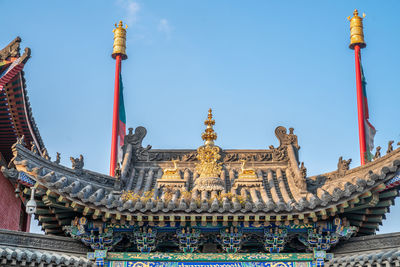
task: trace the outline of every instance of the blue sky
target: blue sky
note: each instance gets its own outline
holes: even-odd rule
[[[23,39],[22,46],[32,48],[32,57],[24,68],[28,92],[35,119],[51,156],[61,151],[63,165],[70,166],[69,156],[85,155],[85,168],[108,174],[110,149],[115,61],[111,58],[114,23],[121,19],[128,24],[127,50],[128,58],[122,66],[128,127],[145,126],[148,132],[143,145],[151,144],[155,148],[196,148],[203,143],[200,137],[208,108],[213,107],[218,137],[216,144],[224,148],[265,148],[278,143],[273,130],[278,126],[294,127],[301,146],[300,155],[311,175],[335,170],[339,156],[353,159],[352,168],[359,165],[357,117],[353,50],[349,49],[349,23],[346,18],[357,8],[367,15],[364,23],[367,48],[362,50],[363,64],[366,78],[371,121],[378,131],[375,140],[386,152],[387,140],[400,141],[400,126],[398,122],[400,92],[398,83],[400,54],[398,47],[400,40],[399,1],[314,1],[137,1],[129,0],[107,1],[0,1],[0,8],[10,12],[3,12],[0,44],[2,48],[18,35]],[[400,208],[395,206],[379,232],[400,231],[395,222],[400,219]]]

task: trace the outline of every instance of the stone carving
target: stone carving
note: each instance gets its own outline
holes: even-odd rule
[[[394,141],[392,140],[391,139],[388,143],[388,148],[386,153],[391,153],[393,150],[393,145]]]
[[[46,159],[47,160],[51,160],[51,159],[46,148],[45,147],[42,151],[42,157]]]
[[[131,144],[134,151],[134,153],[136,160],[143,161],[147,161],[149,156],[149,155],[148,151],[152,148],[149,144],[146,148],[143,148],[142,143],[143,140],[147,133],[147,129],[141,126],[140,126],[135,129],[135,133],[133,133],[133,128],[129,128],[128,131],[128,135],[125,136],[124,143],[125,141],[124,147],[124,151],[125,153],[126,146],[127,144]]]
[[[1,166],[1,171],[5,177],[11,180],[12,180],[16,181],[18,178],[18,171],[14,168],[7,168],[3,166]]]
[[[38,149],[35,143],[36,142],[31,141],[31,153],[32,151],[35,155],[39,155]]]
[[[281,146],[277,148],[273,148],[275,147],[271,145],[269,148],[272,150],[272,160],[275,161],[284,161],[288,160],[287,151],[286,147],[282,146]]]
[[[304,162],[302,162],[301,165],[300,169],[301,175],[303,179],[306,179],[307,175],[307,170],[305,166],[304,167]]]
[[[281,126],[280,126],[275,129],[275,130],[276,137],[278,138],[280,142],[280,146],[293,145],[298,151],[300,148],[299,144],[298,146],[298,141],[297,136],[292,132],[294,132],[294,128],[289,128],[289,134],[287,134],[287,131],[285,127]]]
[[[25,136],[23,135],[19,138],[17,138],[17,142],[15,143],[25,146],[26,144],[24,138],[25,140]]]
[[[56,152],[56,159],[55,163],[58,164],[60,164],[60,155],[62,155],[58,152]]]
[[[350,167],[350,162],[351,164],[352,159],[344,160],[343,159],[342,155],[339,159],[337,166],[338,167],[337,172],[338,172],[338,176],[341,177],[345,175],[346,171],[348,171]]]
[[[381,157],[381,151],[380,153],[381,148],[382,147],[378,146],[377,145],[375,154],[373,158],[375,160]]]
[[[197,155],[194,151],[193,153],[186,154],[181,157],[181,160],[184,161],[188,162],[189,161],[196,161],[197,159]]]
[[[121,175],[121,170],[120,163],[118,162],[114,172],[114,176],[116,179],[120,179]]]
[[[16,37],[11,43],[7,45],[4,49],[0,50],[0,60],[4,60],[10,57],[17,57],[19,56],[20,48],[21,37]]]
[[[81,156],[78,158],[69,157],[72,163],[72,169],[74,169],[75,170],[77,174],[81,175],[83,173],[84,159],[83,155],[79,155]]]
[[[57,251],[68,253],[84,253],[90,251],[90,249],[78,241],[68,237],[63,237],[48,235],[40,235],[16,231],[0,230],[0,246],[15,246],[15,243],[22,247],[36,249],[47,250],[50,248]]]

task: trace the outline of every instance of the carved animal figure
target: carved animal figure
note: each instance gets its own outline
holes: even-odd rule
[[[25,136],[23,135],[19,138],[17,138],[17,144],[24,145],[25,145],[25,141],[24,140]]]
[[[349,171],[351,161],[353,160],[351,159],[347,160],[343,160],[343,157],[340,157],[338,163],[338,172],[339,176],[343,176],[348,169]]]
[[[254,174],[255,172],[255,170],[251,168],[245,168],[245,166],[247,162],[247,160],[243,159],[239,161],[241,161],[242,162],[241,167],[241,174]]]
[[[81,170],[83,169],[84,163],[84,159],[83,155],[79,155],[81,156],[78,158],[76,158],[70,157],[70,159],[72,163],[72,169]]]
[[[50,160],[51,159],[46,148],[45,147],[42,151],[43,158],[47,159],[45,160]]]
[[[303,178],[305,179],[307,175],[307,170],[305,166],[304,167],[304,162],[301,163],[300,171]]]
[[[35,154],[39,154],[38,151],[38,149],[35,143],[36,142],[31,141],[31,151]]]
[[[391,153],[393,150],[393,145],[394,141],[392,140],[391,139],[388,143],[388,146],[387,153]]]
[[[164,169],[164,174],[173,174],[177,173],[178,169],[177,164],[178,160],[172,160],[171,162],[173,163],[174,167],[172,168],[168,168]]]
[[[55,163],[58,164],[60,163],[60,153],[59,152],[55,152],[57,153],[56,158],[56,159]]]
[[[377,148],[376,146],[376,151],[373,159],[375,160],[381,157],[381,153],[380,152],[381,148],[379,145]]]

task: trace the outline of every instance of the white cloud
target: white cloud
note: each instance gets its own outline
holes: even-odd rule
[[[172,28],[169,23],[167,19],[161,19],[159,22],[158,26],[158,30],[163,33],[164,33],[169,40],[170,36],[171,38]]]
[[[117,0],[117,4],[126,10],[126,23],[130,26],[134,24],[135,24],[138,19],[138,14],[140,10],[141,7],[140,7],[139,3],[132,0]]]

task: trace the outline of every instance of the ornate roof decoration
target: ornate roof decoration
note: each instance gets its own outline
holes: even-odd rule
[[[195,150],[154,150],[149,147],[144,149],[141,143],[146,132],[145,128],[137,128],[134,134],[132,129],[126,139],[125,150],[120,179],[78,168],[68,168],[39,155],[18,143],[13,146],[15,171],[3,169],[3,173],[16,180],[21,172],[35,182],[38,210],[51,217],[56,215],[48,209],[57,209],[61,206],[68,212],[88,215],[107,221],[129,221],[135,224],[149,220],[156,225],[193,215],[193,221],[215,219],[225,217],[235,220],[252,222],[258,225],[271,222],[282,223],[305,223],[328,219],[333,216],[341,215],[348,216],[351,224],[358,227],[358,232],[364,234],[375,233],[380,221],[397,195],[397,182],[391,182],[395,176],[400,174],[400,148],[363,166],[350,169],[348,160],[341,159],[337,170],[312,177],[306,177],[306,167],[298,161],[297,138],[291,129],[287,134],[285,127],[278,127],[276,131],[280,143],[280,147],[261,150],[225,150],[213,145],[202,145],[197,153]],[[70,217],[49,223],[47,221],[42,224],[48,233],[62,233],[61,226],[70,224]],[[203,161],[217,168],[218,172],[201,176],[202,169],[196,168]],[[176,160],[176,166],[171,169],[171,160]],[[28,196],[30,191],[24,188],[20,189]]]
[[[30,48],[25,48],[23,55],[20,55],[20,46],[21,38],[17,37],[7,46],[0,51],[0,73],[8,72],[7,76],[9,80],[0,91],[0,104],[2,107],[0,110],[0,115],[3,119],[0,128],[0,133],[2,137],[0,141],[0,151],[8,162],[12,157],[11,149],[12,144],[16,142],[17,138],[25,136],[25,143],[30,144],[33,140],[41,153],[45,149],[44,145],[32,114],[32,111],[29,103],[24,76],[24,72],[20,69],[18,72],[12,71],[7,72],[13,64],[18,61],[18,64],[23,67],[30,57]]]
[[[212,109],[210,108],[208,112],[208,115],[207,120],[204,121],[204,124],[207,126],[204,133],[202,133],[202,138],[205,142],[205,145],[214,145],[214,140],[218,139],[217,138],[217,134],[214,131],[213,127],[215,124],[215,120],[213,120]]]
[[[221,192],[224,190],[224,186],[223,182],[220,177],[219,178],[222,168],[222,164],[220,161],[221,156],[220,153],[220,148],[214,145],[214,140],[216,140],[217,136],[213,129],[213,125],[215,125],[215,120],[212,119],[212,112],[211,107],[208,112],[208,119],[203,123],[207,126],[204,133],[202,134],[202,138],[205,142],[205,145],[198,148],[197,151],[197,158],[200,162],[196,164],[196,170],[199,176],[195,181],[195,185],[193,190],[199,190],[200,192],[215,191]]]

